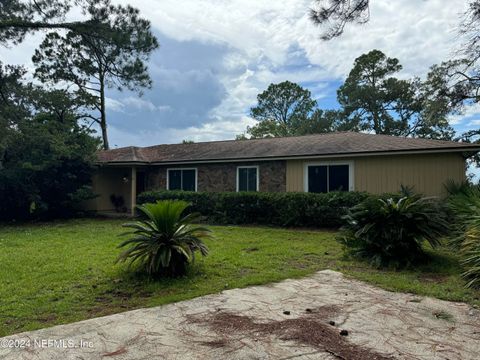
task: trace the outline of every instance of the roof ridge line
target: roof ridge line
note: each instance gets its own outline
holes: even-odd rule
[[[377,134],[354,131],[350,130],[348,131],[339,131],[323,133],[278,137],[257,138],[251,139],[244,139],[240,140],[236,139],[221,140],[203,141],[188,143],[182,143],[160,144],[144,146],[134,146],[132,145],[108,150],[106,151],[125,149],[131,148],[137,154],[138,149],[141,153],[142,150],[152,148],[163,146],[189,146],[201,144],[228,143],[247,141],[272,141],[282,139],[288,139],[318,137],[347,134],[352,134],[362,136],[373,136],[386,137],[405,140],[424,141],[431,141],[439,143],[465,143],[455,141],[435,139],[406,137],[384,134]]]
[[[163,144],[151,145],[143,147],[136,147],[140,149],[144,149],[157,146],[180,145],[192,145],[196,144],[217,143],[239,142],[244,141],[267,141],[272,140],[290,138],[288,139],[295,138],[303,138],[317,136],[321,136],[336,135],[348,133],[367,135],[376,135],[374,134],[368,134],[352,131],[336,131],[334,132],[322,133],[301,135],[274,137],[257,138],[249,139],[233,139],[221,140],[201,141],[190,143],[179,143]]]

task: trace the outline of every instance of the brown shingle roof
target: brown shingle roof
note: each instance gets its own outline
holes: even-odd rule
[[[280,158],[318,156],[371,154],[389,152],[422,151],[428,152],[439,151],[455,151],[476,152],[480,150],[480,146],[476,144],[435,140],[398,137],[350,132],[331,133],[292,137],[245,140],[238,140],[203,142],[196,143],[160,145],[145,147],[127,147],[98,152],[98,163],[120,163],[133,162],[156,163],[185,162],[194,162],[220,160],[228,160]]]

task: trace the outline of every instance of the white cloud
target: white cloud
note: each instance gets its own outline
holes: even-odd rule
[[[105,105],[107,110],[110,110],[116,112],[123,112],[124,110],[125,105],[121,101],[108,97],[106,97]]]
[[[142,99],[139,97],[127,97],[121,100],[124,105],[129,106],[136,109],[142,109],[147,110],[152,112],[159,111],[170,111],[171,107],[168,105],[156,105],[154,104],[150,101]]]
[[[113,126],[109,126],[109,134],[112,144],[119,147],[131,145],[144,146],[154,145],[162,143],[178,143],[184,140],[192,140],[196,142],[207,141],[230,139],[234,139],[234,135],[243,133],[247,126],[255,125],[255,121],[249,117],[243,116],[242,118],[232,121],[217,121],[205,123],[198,127],[190,127],[182,129],[168,128],[157,131],[142,131],[134,133],[130,131],[121,130]]]
[[[154,105],[151,101],[145,100],[139,97],[128,96],[120,99],[116,99],[108,97],[106,99],[106,109],[115,112],[125,112],[125,108],[131,109],[142,110],[146,110],[152,112],[164,112],[173,110],[169,105]]]
[[[466,125],[464,124],[467,120],[468,122],[467,126],[470,125],[480,125],[480,124],[476,124],[472,118],[480,114],[480,103],[470,105],[466,107],[462,113],[463,114],[458,114],[450,116],[449,121],[450,125]]]
[[[480,119],[475,119],[477,120],[473,120],[469,121],[470,122],[466,125],[471,126],[479,126],[480,124]]]
[[[329,42],[322,42],[319,37],[321,30],[313,25],[308,17],[308,11],[312,4],[310,0],[286,0],[282,1],[258,0],[216,0],[204,1],[184,0],[180,7],[177,0],[128,0],[129,3],[142,9],[144,14],[152,20],[153,26],[166,35],[180,41],[192,40],[217,43],[224,43],[242,53],[242,58],[237,57],[237,61],[246,65],[266,57],[274,65],[280,65],[284,63],[292,46],[299,46],[306,54],[311,63],[324,67],[331,76],[343,77],[350,68],[355,57],[374,48],[378,48],[390,55],[399,58],[408,72],[422,75],[431,64],[444,60],[451,54],[456,38],[456,27],[467,4],[464,0],[432,0],[426,1],[410,0],[398,1],[380,0],[371,2],[371,22],[361,26],[349,25],[341,37]]]
[[[33,71],[34,69],[33,63],[31,59],[34,54],[34,51],[44,37],[44,33],[40,32],[33,35],[27,36],[25,40],[21,44],[14,46],[13,45],[8,48],[4,48],[0,47],[0,61],[10,64],[20,65],[24,65],[28,70]]]
[[[457,36],[456,30],[460,20],[460,15],[468,2],[457,0],[452,1],[434,0],[424,1],[410,0],[408,1],[373,1],[371,9],[371,20],[368,24],[360,26],[348,26],[341,38],[328,42],[322,42],[316,49],[311,47],[311,38],[303,46],[309,50],[310,60],[314,63],[324,64],[338,76],[344,76],[350,68],[354,58],[374,48],[380,49],[389,56],[397,57],[404,66],[405,75],[424,75],[432,64],[445,60],[451,56]]]
[[[255,125],[255,120],[245,116],[235,121],[218,121],[210,123],[206,123],[199,127],[192,127],[185,129],[171,129],[167,132],[175,138],[187,139],[199,142],[200,141],[208,141],[215,140],[232,139],[234,138],[233,134],[238,134],[243,133],[247,126]]]

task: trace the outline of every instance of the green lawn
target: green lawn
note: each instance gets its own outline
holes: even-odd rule
[[[120,240],[117,235],[125,230],[120,227],[122,220],[85,220],[0,227],[0,336],[95,317],[142,307],[158,305],[221,291],[225,289],[265,283],[293,277],[300,277],[325,268],[341,271],[356,278],[376,284],[386,289],[409,292],[451,300],[464,301],[474,304],[480,304],[480,292],[465,289],[459,275],[459,268],[456,258],[444,252],[431,252],[433,260],[429,265],[406,271],[378,271],[361,262],[350,260],[343,257],[341,247],[334,240],[335,233],[323,231],[287,230],[271,228],[211,226],[217,239],[208,242],[211,252],[207,258],[198,258],[188,278],[153,281],[131,273],[125,264],[113,264],[120,250],[116,248]]]

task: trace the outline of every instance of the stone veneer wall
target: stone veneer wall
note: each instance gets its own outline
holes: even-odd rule
[[[166,168],[162,167],[153,166],[148,168],[146,172],[146,187],[147,191],[152,190],[162,190],[166,189]]]
[[[166,189],[166,176],[167,168],[197,168],[197,191],[217,192],[230,191],[236,191],[236,185],[237,167],[240,166],[258,165],[260,178],[259,181],[259,191],[266,192],[286,192],[286,161],[264,161],[257,163],[252,162],[244,163],[219,163],[191,165],[171,166],[161,166],[151,167],[147,173],[147,190],[157,190]]]

